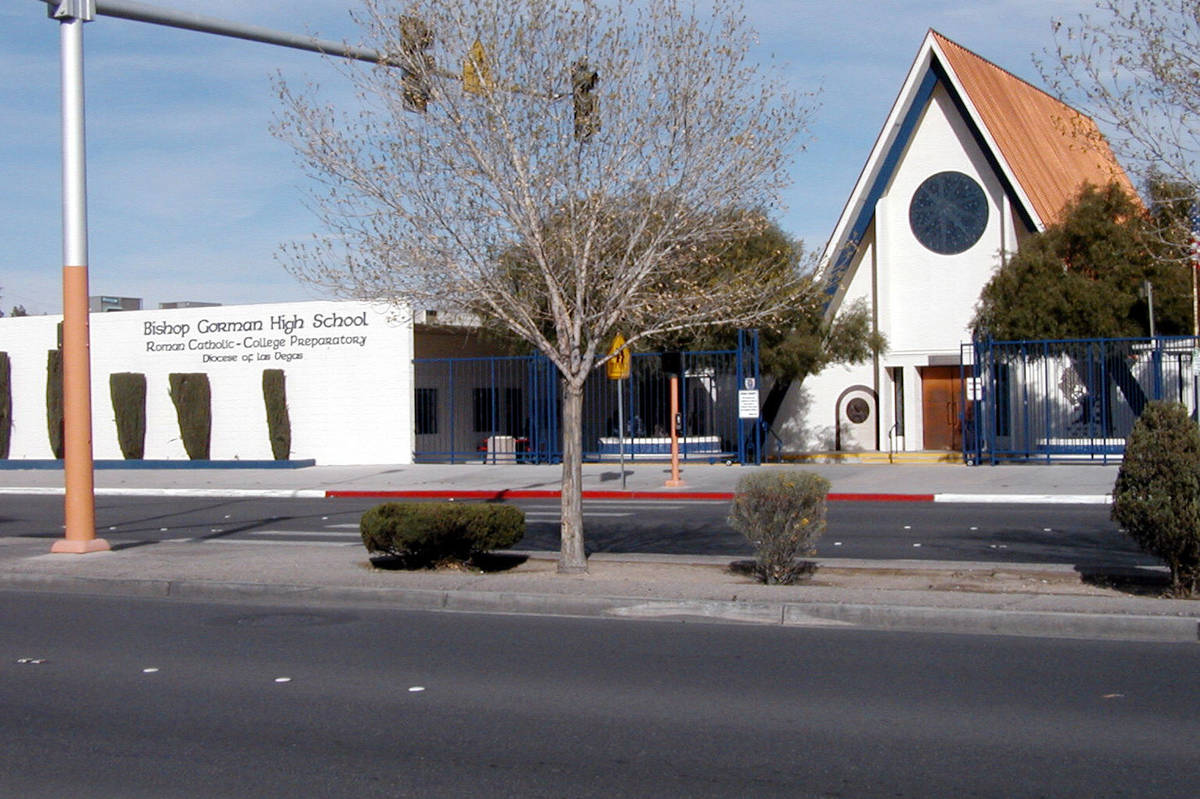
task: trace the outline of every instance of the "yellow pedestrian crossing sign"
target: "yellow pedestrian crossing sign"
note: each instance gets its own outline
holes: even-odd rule
[[[612,357],[606,362],[606,371],[608,378],[615,380],[627,379],[630,375],[631,367],[631,353],[625,346],[625,339],[619,332],[615,337],[607,353]]]

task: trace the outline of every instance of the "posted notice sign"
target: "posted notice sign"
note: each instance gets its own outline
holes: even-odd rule
[[[739,419],[759,419],[759,395],[757,390],[738,390],[738,397]]]

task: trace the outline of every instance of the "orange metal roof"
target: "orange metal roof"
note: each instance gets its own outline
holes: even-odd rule
[[[1044,225],[1057,222],[1065,205],[1076,196],[1085,181],[1101,186],[1117,180],[1135,198],[1136,192],[1093,120],[1037,88],[939,34],[931,31],[948,64],[1023,191]]]

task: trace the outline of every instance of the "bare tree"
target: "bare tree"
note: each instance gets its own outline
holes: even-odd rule
[[[1175,187],[1184,193],[1175,200],[1190,199],[1200,188],[1200,5],[1194,0],[1097,0],[1095,14],[1082,15],[1073,26],[1054,20],[1056,47],[1049,60],[1038,64],[1044,78],[1060,94],[1078,101],[1097,121],[1109,128],[1113,148],[1144,183]]]
[[[427,0],[417,3],[368,0],[357,14],[367,43],[390,55],[379,67],[339,66],[357,90],[358,107],[344,112],[321,100],[320,87],[279,87],[284,110],[276,132],[293,145],[322,189],[313,204],[330,232],[312,243],[288,248],[288,265],[299,276],[351,297],[399,299],[415,307],[456,308],[484,314],[549,358],[561,375],[563,457],[560,572],[586,571],[581,502],[581,413],[583,382],[604,359],[613,334],[621,331],[630,346],[648,335],[712,324],[751,324],[789,302],[800,276],[743,266],[734,280],[715,278],[712,245],[746,234],[775,207],[791,155],[812,111],[811,96],[788,91],[779,76],[747,57],[754,38],[737,3],[715,0],[702,12],[689,3],[580,0]],[[526,255],[518,271],[504,255],[516,248]]]

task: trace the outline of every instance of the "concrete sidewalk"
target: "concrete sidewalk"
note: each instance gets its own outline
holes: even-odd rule
[[[586,575],[559,576],[552,556],[532,552],[508,560],[509,568],[482,573],[462,571],[392,571],[373,567],[361,544],[321,545],[187,541],[120,545],[115,551],[79,556],[48,554],[51,538],[0,538],[0,588],[159,597],[265,601],[291,604],[370,603],[417,610],[529,613],[617,618],[737,621],[786,625],[1132,639],[1196,643],[1200,634],[1200,602],[1157,599],[1119,591],[1069,566],[823,559],[814,580],[801,586],[765,586],[729,569],[729,557],[594,555]],[[98,494],[327,496],[349,491],[362,495],[517,496],[521,492],[557,493],[561,470],[556,466],[472,464],[287,469],[97,470]],[[801,467],[829,477],[834,495],[904,500],[1073,502],[1105,501],[1116,475],[1116,466],[999,466],[830,464]],[[627,464],[628,495],[707,499],[732,493],[738,478],[754,469],[797,468],[686,465],[683,489],[665,489],[666,464]],[[0,492],[10,495],[61,492],[61,471],[0,469]],[[616,464],[586,464],[583,487],[594,496],[609,496],[621,486]]]
[[[830,480],[833,499],[865,499],[962,502],[1107,502],[1119,467],[1111,465],[1028,464],[972,467],[954,464],[836,464],[740,466],[685,464],[681,471],[684,487],[666,488],[670,467],[662,462],[627,462],[624,491],[617,463],[586,463],[583,468],[583,488],[588,498],[661,498],[728,499],[740,477],[756,470],[798,469],[820,473]],[[230,468],[178,469],[108,469],[95,471],[97,493],[253,496],[319,496],[336,495],[457,497],[504,496],[512,498],[557,496],[562,471],[558,465],[492,464],[473,463],[378,466],[316,466],[298,469]],[[63,481],[61,470],[0,468],[0,491],[6,493],[61,492]]]

